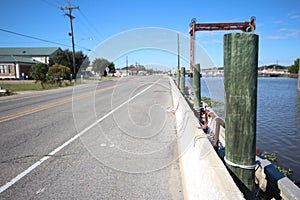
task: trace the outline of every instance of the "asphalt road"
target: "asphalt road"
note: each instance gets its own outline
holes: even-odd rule
[[[178,160],[175,118],[173,114],[167,111],[167,107],[172,107],[171,93],[168,78],[164,76],[143,76],[124,78],[119,80],[79,85],[75,87],[43,92],[36,92],[0,98],[0,199],[183,199],[183,195],[180,170]]]

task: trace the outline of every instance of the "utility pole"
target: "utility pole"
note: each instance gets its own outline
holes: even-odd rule
[[[298,92],[300,92],[300,58],[298,62],[299,67],[298,72]]]
[[[126,56],[126,67],[127,73],[126,71],[128,77],[129,74],[128,73],[128,56]]]
[[[179,33],[177,33],[177,44],[178,56],[177,61],[178,61],[177,65],[178,63],[177,76],[178,76],[177,79],[177,84],[179,88],[180,82],[180,50],[179,37]]]
[[[73,68],[74,78],[76,74],[75,54],[75,49],[74,38],[73,27],[72,20],[76,17],[72,16],[72,10],[75,9],[79,9],[79,6],[71,6],[70,0],[67,0],[68,4],[68,6],[63,7],[59,8],[64,11],[67,10],[68,10],[68,13],[64,14],[64,15],[69,17],[70,21],[70,25],[71,33],[70,31],[69,36],[71,36],[72,40],[72,56],[73,64]]]

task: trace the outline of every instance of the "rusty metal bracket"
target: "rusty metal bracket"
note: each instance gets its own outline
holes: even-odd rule
[[[189,34],[196,32],[197,31],[207,31],[226,30],[240,30],[244,32],[251,32],[253,33],[256,27],[255,24],[256,17],[250,17],[252,18],[248,21],[244,22],[224,23],[196,23],[196,19],[192,19],[190,26]]]
[[[191,72],[193,71],[194,59],[194,48],[195,32],[198,31],[208,31],[227,30],[240,30],[244,32],[249,32],[253,33],[256,27],[255,23],[256,19],[255,16],[251,17],[249,21],[243,22],[223,23],[197,23],[196,19],[194,18],[191,20],[189,32],[191,37],[190,40],[190,68]]]

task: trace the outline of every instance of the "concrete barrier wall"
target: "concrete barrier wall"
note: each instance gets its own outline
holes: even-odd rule
[[[262,157],[258,156],[256,156],[256,160],[260,162],[260,167],[258,167],[255,173],[256,178],[256,182],[259,186],[261,190],[267,193],[271,193],[270,195],[274,196],[277,199],[283,199],[290,200],[288,199],[300,200],[300,188],[295,185],[290,179],[286,177],[268,160]]]
[[[180,162],[185,199],[244,199],[243,195],[238,188],[221,160],[214,150],[206,135],[202,130],[197,128],[198,124],[198,121],[190,107],[183,96],[180,92],[172,79],[170,78],[173,100],[173,111],[176,117],[178,142],[180,157]]]

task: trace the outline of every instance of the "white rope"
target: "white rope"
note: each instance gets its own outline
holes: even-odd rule
[[[168,112],[170,112],[175,113],[177,110],[179,106],[181,98],[183,97],[181,95],[178,99],[177,105],[175,106],[173,106],[175,107],[171,109],[169,106],[166,110]]]
[[[261,169],[261,183],[256,194],[256,198],[258,198],[260,190],[262,190],[262,186],[264,185],[264,179],[265,181],[264,174],[264,168],[265,167],[261,166],[261,162],[259,161],[257,161],[258,165],[257,169],[255,171],[260,167]],[[260,181],[257,179],[258,181],[258,185]]]
[[[254,165],[242,165],[234,163],[226,159],[226,157],[225,155],[224,159],[227,164],[233,166],[234,167],[250,170],[252,170],[256,168],[256,164]]]
[[[208,137],[205,135],[198,135],[194,137],[194,148],[196,144],[196,143],[199,139],[203,139]]]

